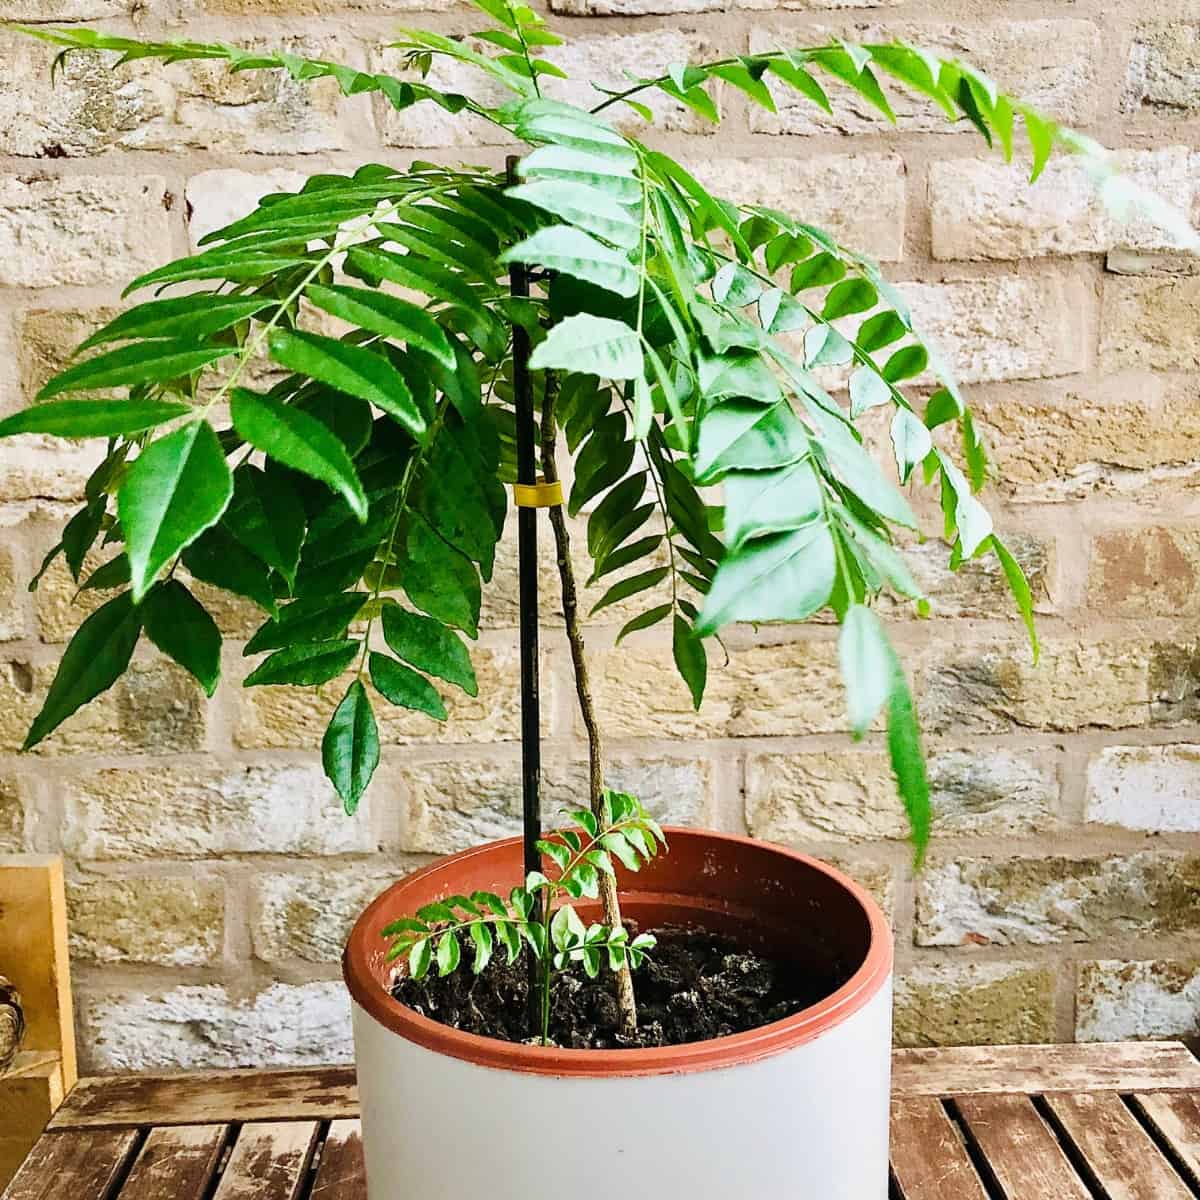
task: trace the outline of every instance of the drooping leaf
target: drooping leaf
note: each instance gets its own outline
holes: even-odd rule
[[[368,663],[372,682],[381,695],[393,705],[423,712],[437,720],[446,720],[447,714],[443,701],[437,691],[424,676],[384,654],[377,652],[370,652]]]
[[[334,679],[350,666],[360,649],[359,641],[347,639],[338,639],[290,646],[272,654],[245,678],[244,687],[279,684],[292,684],[306,686],[316,686]]]
[[[1028,581],[1020,564],[1000,539],[993,535],[991,544],[1004,572],[1010,588],[1028,632],[1034,663],[1038,662],[1040,655],[1040,645],[1035,622],[1032,593]]]
[[[118,494],[118,509],[131,569],[133,602],[139,603],[164,565],[220,519],[233,494],[233,480],[219,442],[208,422],[200,421],[188,424],[149,445],[135,461]]]
[[[331,595],[302,597],[283,607],[277,618],[268,622],[259,628],[244,648],[244,655],[251,655],[292,645],[313,643],[342,638],[351,624],[368,600],[366,592],[339,592]]]
[[[478,686],[468,651],[457,634],[435,619],[405,610],[398,605],[390,604],[383,609],[382,618],[384,637],[390,649],[401,659],[422,671],[460,687],[470,696],[478,695]]]
[[[262,560],[252,554],[220,524],[207,530],[182,553],[183,564],[194,578],[251,600],[265,611],[274,616],[277,610],[276,596],[270,570]]]
[[[115,437],[138,433],[183,416],[192,411],[189,405],[180,402],[161,400],[98,399],[94,400],[62,400],[38,404],[20,411],[0,421],[0,438],[21,434],[45,434],[70,438]]]
[[[30,727],[22,748],[28,750],[37,745],[81,707],[105,691],[123,674],[129,663],[141,631],[141,612],[133,605],[131,592],[123,592],[99,608],[84,621],[68,644],[43,705]]]
[[[892,689],[888,706],[888,743],[891,762],[898,788],[910,825],[910,835],[914,848],[914,865],[919,868],[923,860],[930,836],[932,816],[926,767],[915,705],[901,664],[893,654],[892,671]]]
[[[705,689],[707,674],[707,657],[703,643],[683,617],[676,613],[673,628],[673,656],[675,664],[690,691],[694,707],[698,711],[701,705]]]
[[[213,695],[220,677],[221,634],[213,618],[181,581],[170,579],[152,589],[142,607],[143,624],[146,634],[155,645],[197,679],[209,697]]]
[[[406,544],[407,556],[402,565],[402,585],[414,605],[431,617],[462,630],[472,637],[477,636],[481,597],[479,578],[475,568],[465,556],[442,540],[426,521],[416,515],[410,520]]]
[[[420,438],[426,430],[425,418],[418,408],[405,379],[383,356],[363,347],[309,333],[276,329],[270,336],[271,357],[288,369],[298,372],[347,394],[374,404],[393,417],[415,437]]]
[[[320,480],[342,495],[360,520],[366,520],[367,500],[353,464],[343,445],[323,423],[304,412],[273,397],[235,388],[231,396],[231,413],[235,429],[251,445],[267,454],[278,463]]]
[[[268,474],[248,462],[234,470],[234,494],[222,522],[243,546],[284,577],[291,587],[294,583],[305,533],[306,518],[300,499],[284,473]]]
[[[642,349],[636,332],[621,320],[583,313],[569,317],[555,325],[534,351],[530,363],[532,369],[560,369],[615,380],[636,379],[644,374],[644,365]]]
[[[891,696],[893,683],[893,652],[877,616],[865,606],[853,603],[846,612],[839,639],[839,654],[841,670],[847,693],[848,711],[851,729],[856,738],[862,737]]]
[[[325,772],[341,799],[348,816],[355,813],[379,762],[380,749],[377,725],[364,684],[355,679],[332,716],[322,741],[322,759]],[[427,941],[418,944],[428,947]]]

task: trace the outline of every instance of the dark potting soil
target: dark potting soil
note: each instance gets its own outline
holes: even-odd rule
[[[748,950],[731,938],[702,930],[667,926],[651,930],[659,942],[635,974],[640,1029],[636,1041],[620,1036],[613,976],[606,969],[593,981],[577,963],[555,976],[549,1035],[556,1046],[577,1049],[604,1049],[666,1046],[706,1040],[746,1031],[785,1018],[825,998],[845,982],[848,973],[807,971]],[[530,1039],[528,947],[510,967],[500,954],[476,976],[468,963],[474,946],[463,947],[464,964],[452,975],[414,980],[405,974],[393,984],[392,996],[427,1018],[463,1031],[513,1042]]]

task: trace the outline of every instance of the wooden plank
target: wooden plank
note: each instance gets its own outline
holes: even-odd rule
[[[964,1147],[961,1137],[938,1098],[917,1097],[893,1101],[891,1115],[891,1161],[893,1177],[904,1200],[988,1200],[985,1191]]]
[[[1111,1091],[1126,1092],[1200,1088],[1200,1063],[1181,1042],[1131,1042],[1127,1043],[946,1048],[897,1051],[893,1058],[893,1095],[900,1097],[930,1095]]]
[[[1047,1095],[1046,1101],[1052,1114],[1060,1122],[1063,1132],[1086,1162],[1094,1181],[1102,1187],[1108,1200],[1194,1200],[1193,1193],[1171,1168],[1150,1137],[1115,1093]]]
[[[360,1123],[357,1119],[332,1121],[322,1150],[314,1184],[309,1200],[363,1200],[367,1196]]]
[[[305,1183],[318,1131],[318,1123],[311,1121],[292,1121],[245,1125],[241,1130],[212,1200],[297,1200]]]
[[[119,1200],[201,1200],[220,1162],[228,1131],[224,1125],[160,1127],[151,1130],[120,1192]],[[73,1134],[55,1136],[79,1136]]]
[[[18,1063],[16,1073],[0,1076],[0,1130],[5,1138],[12,1140],[22,1137],[27,1139],[27,1149],[31,1147],[63,1100],[64,1092],[61,1063],[57,1056],[47,1056],[39,1053],[28,1057],[37,1059],[34,1063]]]
[[[1077,1175],[1055,1135],[1043,1120],[1027,1095],[967,1095],[955,1101],[970,1136],[974,1140],[1005,1200],[1091,1200],[1092,1194]]]
[[[153,1125],[189,1125],[285,1119],[309,1120],[357,1117],[359,1108],[354,1068],[347,1066],[299,1070],[204,1072],[160,1076],[138,1075],[85,1078],[72,1091],[51,1122],[51,1129]]]
[[[62,1058],[64,1087],[69,1091],[77,1077],[73,1016],[68,965],[66,905],[62,861],[59,856],[0,856],[0,969],[20,991],[27,1021],[23,1047],[28,1050],[57,1052]]]
[[[137,1132],[130,1130],[96,1131],[58,1135],[46,1135],[38,1141],[0,1200],[111,1200],[116,1183],[137,1142]]]
[[[1195,1186],[1200,1187],[1200,1093],[1183,1093],[1139,1094],[1134,1099],[1139,1108],[1168,1146]]]

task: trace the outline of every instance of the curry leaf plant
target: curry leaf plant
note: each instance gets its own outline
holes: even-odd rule
[[[663,831],[634,796],[606,789],[598,816],[587,808],[568,812],[575,827],[558,830],[537,844],[550,874],[534,870],[505,897],[478,890],[470,896],[452,895],[421,907],[414,916],[391,922],[382,933],[390,941],[389,962],[404,958],[411,977],[420,981],[434,968],[439,976],[450,975],[464,963],[463,946],[470,942],[473,973],[482,973],[498,949],[504,950],[509,966],[516,961],[523,942],[540,965],[538,1007],[541,1044],[548,1044],[554,976],[577,962],[592,979],[607,965],[614,972],[638,967],[657,942],[651,933],[631,935],[625,927],[584,922],[570,900],[597,900],[602,877],[615,878],[614,860],[635,872],[667,845]]]
[[[574,460],[567,513],[587,513],[587,544],[603,594],[594,609],[644,599],[617,639],[664,622],[671,631],[675,663],[698,707],[705,691],[711,640],[730,623],[800,622],[829,610],[839,622],[851,730],[862,737],[884,713],[888,746],[919,851],[928,836],[929,798],[916,713],[905,674],[873,605],[886,591],[929,611],[896,538],[919,524],[901,485],[922,484],[938,491],[951,565],[995,553],[1036,646],[1029,586],[977,497],[989,471],[986,454],[961,391],[875,263],[797,215],[714,197],[683,165],[626,130],[652,118],[655,96],[719,122],[719,88],[734,88],[769,111],[787,93],[827,111],[847,91],[894,121],[888,86],[915,93],[1011,156],[1019,135],[1028,141],[1035,178],[1055,148],[1096,157],[1098,149],[1010,96],[969,65],[900,42],[789,47],[707,63],[670,63],[585,107],[553,98],[560,68],[541,55],[562,41],[535,12],[513,0],[475,0],[492,25],[466,38],[407,30],[395,45],[407,58],[404,77],[364,72],[336,63],[193,42],[143,42],[75,28],[25,31],[72,51],[113,51],[128,60],[223,60],[233,72],[280,70],[299,80],[332,78],[346,95],[373,92],[398,111],[420,103],[497,126],[522,149],[514,176],[486,167],[366,165],[352,174],[320,174],[204,239],[197,253],[141,275],[128,288],[140,301],[90,337],[33,406],[0,422],[0,433],[106,438],[106,452],[57,547],[81,588],[110,597],[78,630],[25,743],[30,748],[123,674],[142,634],[212,691],[220,671],[221,634],[193,590],[195,580],[250,600],[264,616],[245,653],[260,657],[245,684],[337,685],[341,697],[322,744],[325,767],[348,812],[356,809],[380,758],[380,705],[446,717],[440,683],[476,695],[471,653],[514,478],[513,330],[527,334],[546,447],[561,435]],[[433,86],[431,65],[444,58],[475,70],[498,105]],[[866,450],[858,424],[887,412],[895,472]],[[534,281],[529,298],[510,294],[509,274],[518,264]],[[90,575],[83,564],[98,545],[117,553]],[[846,382],[846,399],[827,391],[830,375]]]

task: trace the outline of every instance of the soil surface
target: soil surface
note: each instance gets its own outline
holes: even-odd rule
[[[696,929],[665,927],[650,930],[659,942],[634,975],[639,1011],[639,1035],[635,1041],[620,1036],[613,978],[607,967],[592,981],[577,964],[555,976],[550,1025],[551,1042],[563,1048],[608,1049],[677,1045],[744,1032],[784,1018],[820,1001],[846,981],[847,973],[805,971],[746,950],[731,938]],[[418,982],[406,975],[395,980],[391,995],[424,1016],[463,1031],[513,1042],[527,1041],[530,1036],[527,948],[510,967],[499,954],[477,977],[470,968],[471,945],[463,948],[463,966],[445,978],[430,975]]]

